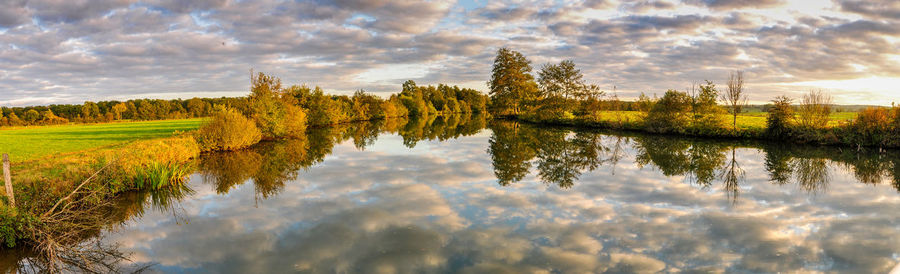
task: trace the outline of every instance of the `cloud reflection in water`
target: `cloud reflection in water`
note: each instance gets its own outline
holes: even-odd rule
[[[834,148],[804,149],[790,146],[741,144],[647,136],[621,136],[493,123],[490,130],[479,130],[484,124],[460,130],[467,123],[441,121],[438,129],[432,120],[414,128],[384,126],[381,135],[370,129],[331,129],[337,133],[311,132],[308,140],[268,144],[253,150],[210,156],[201,163],[201,172],[191,178],[194,195],[180,202],[186,224],[165,211],[153,211],[109,236],[138,262],[157,262],[157,270],[225,273],[344,272],[387,273],[431,272],[508,273],[564,272],[571,273],[680,271],[747,272],[818,271],[831,272],[888,272],[898,261],[900,196],[891,183],[897,159],[852,155]],[[746,175],[724,184],[733,158]]]

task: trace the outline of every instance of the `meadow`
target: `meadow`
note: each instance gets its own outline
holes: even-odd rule
[[[767,112],[746,112],[737,116],[737,128],[744,130],[761,130],[766,128]],[[597,121],[614,122],[618,119],[630,121],[634,122],[638,121],[642,121],[646,113],[638,111],[599,111],[597,117]],[[836,127],[847,123],[857,117],[858,112],[837,112],[830,114],[830,120],[827,127]],[[731,126],[731,115],[723,115],[723,120],[727,121],[728,126]]]
[[[51,126],[38,126],[7,128],[0,129],[0,153],[9,153],[12,162],[24,162],[46,158],[50,156],[81,151],[101,147],[113,146],[136,140],[152,139],[171,136],[175,133],[195,130],[201,126],[203,118],[193,119],[123,122],[96,124],[82,124]]]

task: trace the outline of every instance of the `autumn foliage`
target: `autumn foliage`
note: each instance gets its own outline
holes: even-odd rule
[[[230,108],[221,107],[210,120],[210,121],[199,129],[195,135],[200,147],[204,151],[214,151],[235,150],[245,148],[257,143],[262,137],[261,131],[257,128],[256,123],[246,117],[242,114]]]

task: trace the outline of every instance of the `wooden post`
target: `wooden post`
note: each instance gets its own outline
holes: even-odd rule
[[[3,173],[5,185],[5,189],[9,200],[10,207],[14,208],[16,207],[15,202],[14,193],[11,179],[10,168],[10,163],[8,154],[4,153],[2,156],[3,166]]]

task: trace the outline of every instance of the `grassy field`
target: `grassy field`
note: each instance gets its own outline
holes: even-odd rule
[[[129,122],[98,124],[22,127],[9,129],[0,129],[0,153],[9,153],[12,162],[21,162],[44,158],[53,155],[124,143],[132,140],[157,138],[170,136],[177,131],[189,131],[199,128],[203,120],[202,118],[193,119]]]
[[[737,118],[737,127],[743,129],[764,129],[766,126],[766,118],[769,113],[763,112],[749,112],[740,114]],[[622,111],[618,113],[614,111],[603,111],[599,113],[602,120],[614,121],[619,115],[623,119],[628,119],[632,121],[640,121],[645,114],[635,111]],[[831,120],[827,126],[836,126],[856,118],[858,114],[857,112],[839,112],[831,114]],[[727,121],[727,125],[731,125],[732,117],[730,114],[723,118]]]

